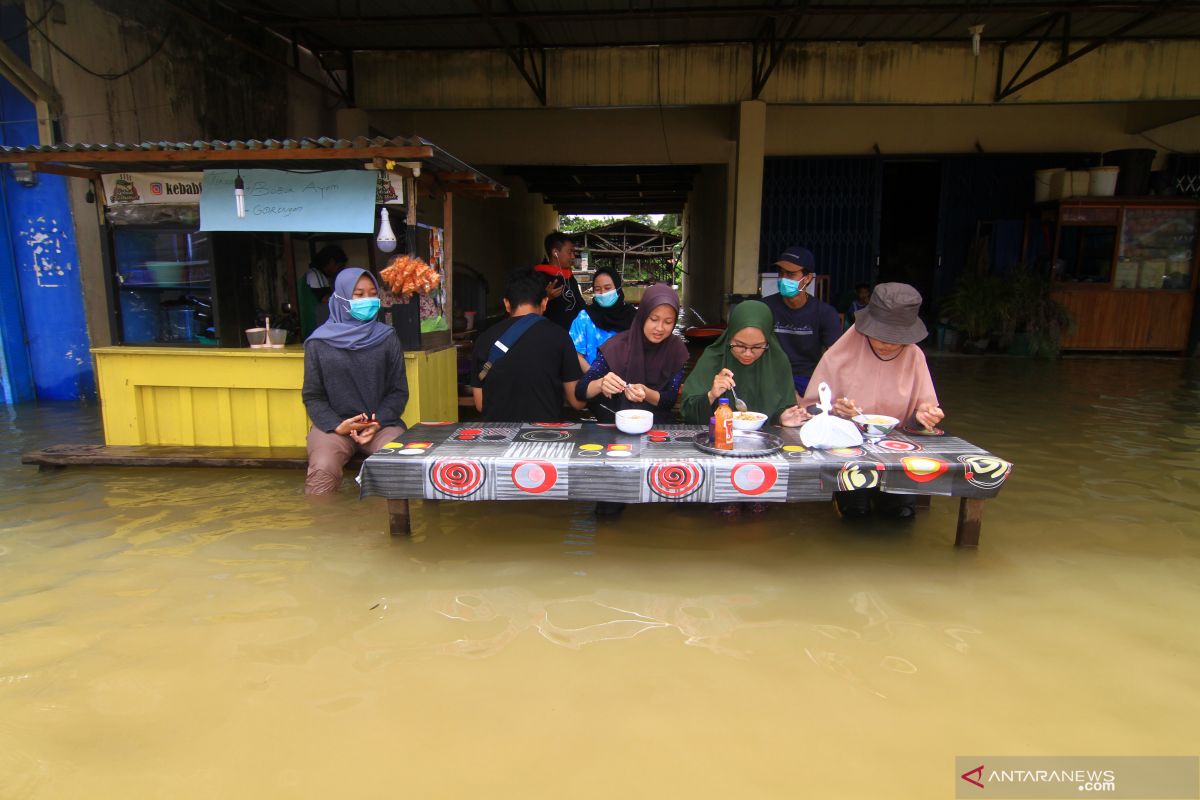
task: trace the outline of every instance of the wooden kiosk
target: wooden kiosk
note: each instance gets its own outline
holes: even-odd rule
[[[1066,308],[1077,328],[1063,339],[1064,350],[1129,350],[1183,352],[1187,349],[1194,317],[1200,258],[1200,201],[1169,197],[1123,198],[1086,197],[1040,204],[1031,216],[1026,250],[1037,264],[1048,264],[1054,283],[1052,296]]]
[[[296,247],[310,247],[311,231],[270,228],[271,233],[205,231],[200,223],[199,197],[204,174],[213,170],[267,170],[307,178],[353,170],[375,172],[353,183],[376,182],[375,203],[365,200],[375,215],[366,229],[378,226],[381,212],[388,216],[402,245],[395,252],[429,253],[411,249],[415,234],[434,234],[444,272],[438,309],[448,325],[452,319],[453,196],[507,197],[507,189],[419,136],[347,140],[321,139],[39,146],[0,149],[0,162],[26,162],[32,170],[88,180],[98,203],[112,346],[93,348],[107,445],[278,448],[303,447],[309,425],[300,395],[303,373],[303,347],[296,336],[280,349],[251,349],[244,332],[261,324],[264,310],[277,320],[300,309],[301,293],[309,291],[297,266]],[[457,421],[456,355],[448,329],[410,335],[405,355],[411,397],[403,421]],[[350,264],[373,268],[391,257],[375,251],[375,233],[366,233],[358,220],[359,251],[366,257]],[[148,208],[133,208],[150,196],[158,199]],[[322,241],[339,236],[324,229]]]

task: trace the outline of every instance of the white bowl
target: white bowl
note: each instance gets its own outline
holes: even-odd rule
[[[755,412],[737,412],[735,411],[733,415],[733,426],[735,430],[754,431],[758,430],[764,425],[768,418],[766,414]]]
[[[899,420],[890,416],[874,414],[862,414],[851,418],[866,438],[872,440],[881,439],[889,433],[899,424]]]
[[[629,409],[616,412],[615,416],[617,428],[624,433],[635,435],[645,433],[653,427],[654,417],[652,412],[638,409]]]

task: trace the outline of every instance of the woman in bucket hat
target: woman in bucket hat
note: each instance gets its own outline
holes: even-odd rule
[[[867,307],[857,313],[854,324],[823,356],[813,374],[803,406],[816,402],[816,389],[823,381],[829,385],[837,399],[832,413],[849,418],[861,413],[888,415],[899,419],[901,424],[929,429],[936,427],[943,417],[924,354],[917,345],[929,334],[918,315],[922,299],[917,289],[903,283],[884,283],[875,287]],[[834,493],[840,513],[847,518],[867,516],[873,500],[876,510],[888,516],[907,518],[913,515],[912,496],[881,494],[877,488]]]

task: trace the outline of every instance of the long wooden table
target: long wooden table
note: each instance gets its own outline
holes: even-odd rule
[[[362,495],[387,497],[392,535],[410,534],[409,499],[487,501],[543,499],[635,503],[828,502],[834,491],[876,487],[888,493],[961,497],[956,546],[978,546],[984,501],[995,496],[1011,473],[1012,464],[960,438],[948,435],[921,435],[914,431],[898,431],[877,442],[838,450],[810,450],[801,443],[798,428],[766,428],[785,440],[783,450],[767,458],[741,458],[710,455],[695,448],[692,439],[703,427],[679,425],[663,426],[638,437],[620,433],[615,427],[590,423],[421,423],[363,462],[358,478]]]

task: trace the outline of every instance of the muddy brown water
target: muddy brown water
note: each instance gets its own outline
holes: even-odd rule
[[[616,522],[596,521],[586,506],[564,503],[414,505],[416,542],[392,541],[384,532],[384,503],[349,492],[315,507],[302,496],[299,472],[77,468],[46,474],[18,464],[18,452],[51,443],[100,441],[98,413],[75,405],[0,410],[0,798],[530,797],[611,798],[951,797],[955,755],[1196,754],[1200,739],[1200,364],[1180,360],[1070,359],[1055,363],[945,357],[932,362],[949,429],[1015,462],[1015,476],[986,510],[979,551],[952,548],[957,501],[939,499],[914,524],[841,525],[826,504],[793,507],[730,523],[704,511],[635,507]]]

